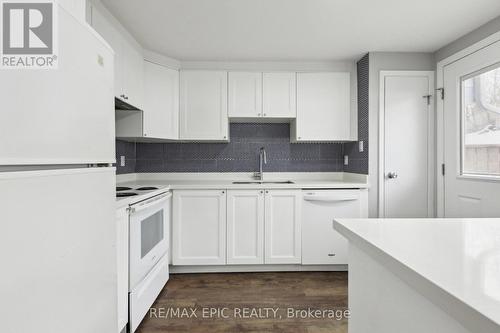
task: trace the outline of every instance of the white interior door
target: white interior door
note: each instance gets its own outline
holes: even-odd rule
[[[430,96],[433,92],[433,72],[422,72],[381,72],[381,130],[382,155],[381,162],[383,166],[380,180],[381,188],[380,199],[381,204],[380,211],[382,216],[393,218],[433,217],[432,192],[432,179],[433,129],[432,100]]]
[[[493,44],[444,67],[443,78],[445,95],[444,100],[444,121],[443,132],[445,174],[444,179],[444,217],[500,217],[500,207],[497,202],[500,195],[500,41]]]

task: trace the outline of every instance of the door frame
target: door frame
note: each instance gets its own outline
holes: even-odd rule
[[[385,188],[384,184],[385,180],[385,78],[392,76],[400,76],[405,77],[412,76],[427,77],[429,80],[429,92],[434,100],[435,82],[435,71],[380,71],[379,80],[379,143],[378,166],[379,170],[378,181],[379,184],[378,189],[378,203],[379,217],[385,218]],[[427,213],[428,217],[435,217],[434,195],[435,183],[434,171],[435,155],[435,126],[434,107],[434,102],[430,102],[429,109],[428,132],[429,136],[428,147],[428,165],[427,169],[428,177],[427,191],[428,199]]]
[[[436,163],[435,167],[436,183],[437,217],[442,218],[444,217],[445,200],[445,178],[442,171],[442,165],[444,165],[444,100],[439,96],[435,99],[436,115]],[[474,53],[491,45],[500,41],[500,31],[499,31],[481,40],[438,62],[436,66],[436,89],[444,89],[444,71],[445,67]],[[451,169],[448,166],[447,170],[453,170]]]

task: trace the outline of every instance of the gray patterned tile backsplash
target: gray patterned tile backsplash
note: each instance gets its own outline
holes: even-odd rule
[[[342,171],[342,145],[338,143],[310,144],[291,144],[289,135],[290,129],[288,124],[237,123],[230,125],[231,143],[136,143],[136,172],[252,172],[258,170],[258,156],[260,147],[264,147],[267,152],[267,163],[264,167],[264,171],[281,172],[291,171],[300,172]]]
[[[116,140],[118,165],[121,155],[126,157],[126,167],[117,166],[117,173],[148,172],[253,172],[258,170],[258,156],[260,147],[264,147],[267,152],[267,163],[264,167],[264,171],[277,172],[348,172],[368,174],[368,68],[369,60],[367,55],[358,62],[358,130],[359,140],[364,140],[364,152],[360,153],[358,147],[358,142],[348,143],[310,143],[290,144],[290,124],[236,123],[230,124],[230,143],[132,143]],[[343,149],[345,154],[349,155],[349,166],[343,166]]]
[[[344,171],[353,173],[368,174],[369,169],[368,164],[369,138],[369,130],[368,126],[369,122],[369,56],[367,53],[357,64],[358,86],[358,142],[345,143],[344,148],[344,153],[349,156],[349,164],[343,168]],[[359,141],[363,141],[364,151],[359,153]]]

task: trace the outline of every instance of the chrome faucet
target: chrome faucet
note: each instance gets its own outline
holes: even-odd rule
[[[267,164],[267,157],[266,152],[264,147],[262,147],[260,148],[259,157],[259,172],[254,173],[254,176],[257,180],[262,181],[264,180],[263,167],[264,164]]]

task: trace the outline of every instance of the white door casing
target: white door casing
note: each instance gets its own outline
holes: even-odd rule
[[[434,72],[424,71],[382,71],[380,75],[380,135],[379,160],[380,166],[379,185],[379,209],[381,217],[409,218],[414,217],[434,217],[433,193],[434,185],[433,168],[434,158],[434,118],[433,114],[434,82]]]
[[[462,173],[461,143],[462,137],[461,129],[463,125],[462,116],[462,97],[461,86],[462,78],[496,64],[500,66],[500,41],[499,41],[477,51],[443,67],[443,85],[445,93],[442,105],[444,126],[440,128],[443,147],[443,162],[446,167],[442,192],[443,203],[442,210],[444,217],[500,217],[500,209],[498,205],[498,199],[500,195],[500,177],[481,175],[468,175]]]

